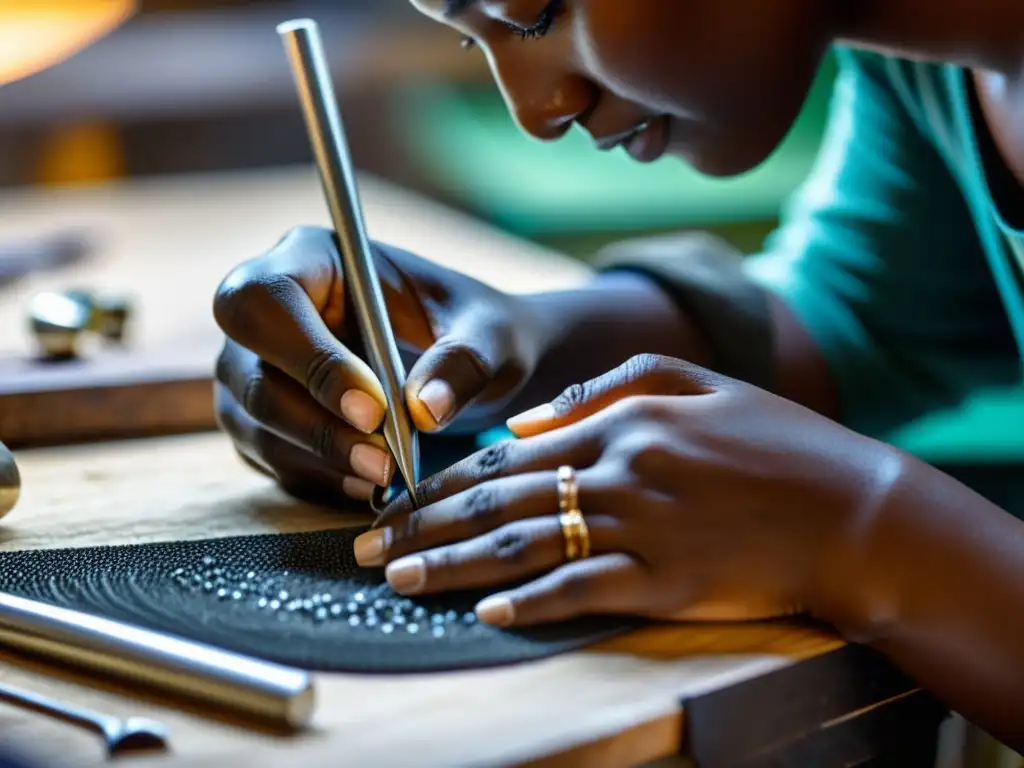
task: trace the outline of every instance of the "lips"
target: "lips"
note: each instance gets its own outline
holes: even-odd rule
[[[618,133],[600,137],[595,137],[594,141],[598,149],[602,151],[610,151],[622,145],[624,145],[646,128],[648,122],[645,122]]]
[[[600,137],[595,137],[594,141],[598,149],[602,151],[610,151],[620,146],[624,147],[630,156],[639,162],[652,162],[662,155],[667,147],[668,141],[668,120],[662,116],[644,122],[618,133]]]
[[[661,157],[667,149],[670,136],[670,125],[667,117],[663,116],[647,122],[642,130],[636,131],[625,144],[625,149],[634,160],[643,163],[652,163]]]

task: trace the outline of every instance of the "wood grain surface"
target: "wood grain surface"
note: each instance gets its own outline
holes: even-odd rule
[[[284,759],[303,765],[393,765],[470,766],[539,763],[563,766],[635,765],[680,751],[683,742],[682,699],[735,684],[843,646],[833,635],[795,624],[676,626],[644,630],[589,649],[534,663],[493,670],[380,677],[339,674],[317,674],[319,706],[315,727],[309,734],[288,738],[264,734],[116,688],[97,688],[88,678],[42,675],[44,669],[5,658],[0,665],[0,679],[122,715],[144,714],[164,719],[172,730],[170,754],[145,760],[151,765],[280,765]],[[216,433],[89,446],[16,451],[24,482],[22,502],[1,522],[0,547],[4,550],[173,540],[263,532],[324,529],[367,520],[360,508],[347,515],[296,503],[238,461],[227,440]],[[99,739],[35,714],[0,708],[0,731],[61,764],[99,764],[103,758]]]
[[[95,243],[93,257],[64,269],[33,275],[0,291],[0,439],[14,447],[97,439],[213,429],[211,377],[221,339],[210,312],[215,288],[233,266],[270,248],[290,228],[302,224],[328,225],[329,219],[314,169],[304,167],[32,191],[0,194],[0,242],[20,242],[54,232],[83,230]],[[569,286],[584,278],[588,270],[579,263],[508,236],[498,230],[372,177],[361,179],[361,194],[371,235],[515,292]],[[130,338],[125,349],[91,348],[80,363],[38,363],[24,315],[26,303],[36,291],[81,288],[133,298],[134,314]]]

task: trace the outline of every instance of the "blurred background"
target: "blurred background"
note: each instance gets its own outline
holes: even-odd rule
[[[639,232],[687,227],[714,228],[746,247],[755,248],[776,215],[780,201],[805,175],[817,148],[832,72],[827,67],[800,123],[773,159],[748,177],[726,182],[706,181],[675,160],[641,168],[620,152],[598,155],[580,132],[550,146],[522,136],[507,115],[478,50],[463,51],[456,34],[418,15],[405,0],[138,0],[135,14],[89,47],[43,71],[0,88],[0,185],[34,185],[293,164],[311,160],[289,72],[273,25],[284,18],[309,15],[321,22],[356,162],[362,168],[468,211],[511,231],[584,257],[600,242]],[[78,27],[85,26],[81,9],[123,6],[128,0],[6,0],[15,15],[65,5],[79,7]]]
[[[311,156],[285,57],[273,27],[283,19],[309,15],[321,23],[356,164],[367,171],[474,215],[502,229],[582,259],[608,241],[649,233],[690,228],[716,231],[746,252],[754,251],[775,224],[782,203],[809,171],[821,140],[835,67],[827,60],[799,120],[777,152],[755,172],[727,181],[706,180],[675,160],[641,168],[621,153],[601,154],[577,131],[553,145],[522,137],[506,113],[479,50],[463,50],[456,34],[419,16],[405,0],[137,0],[133,13],[93,44],[41,71],[0,87],[0,187],[11,189],[309,163]],[[954,414],[945,414],[906,430],[896,439],[917,452],[947,463],[1015,464],[1024,460],[1019,424],[1024,423],[1024,396],[1017,391],[983,396]],[[40,19],[58,7],[81,35],[117,16],[130,0],[0,0],[0,52],[31,38],[33,13]]]

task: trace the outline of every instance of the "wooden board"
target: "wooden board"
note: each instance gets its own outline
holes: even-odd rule
[[[635,765],[680,751],[684,733],[682,699],[694,699],[841,648],[843,644],[829,633],[796,624],[721,626],[676,626],[647,630],[586,650],[531,664],[482,671],[377,677],[339,674],[317,675],[319,706],[314,732],[294,738],[274,737],[177,708],[135,692],[96,686],[86,678],[41,675],[49,670],[4,658],[0,664],[0,679],[119,714],[146,714],[165,720],[172,729],[172,753],[146,762],[155,765],[279,765],[284,758],[302,765],[504,765],[549,760],[551,765]],[[237,460],[226,439],[216,434],[16,452],[24,482],[23,500],[0,526],[0,550],[172,540],[248,533],[324,529],[365,519],[358,514],[349,517],[293,502]],[[79,766],[102,762],[98,739],[39,716],[0,708],[0,732],[36,748],[41,756],[65,765],[70,754]],[[756,711],[742,712],[735,701],[728,708],[738,717],[759,717]]]
[[[314,169],[303,167],[30,192],[18,191],[0,195],[0,240],[17,241],[56,231],[82,228],[96,241],[96,255],[71,267],[26,278],[0,293],[0,440],[18,446],[213,429],[211,377],[221,338],[209,308],[216,287],[233,266],[268,249],[290,228],[302,224],[328,225],[329,220]],[[513,292],[562,288],[586,278],[587,269],[579,263],[514,238],[469,217],[369,176],[361,179],[361,193],[371,234]],[[34,363],[35,351],[23,314],[27,301],[35,292],[79,287],[131,296],[135,306],[133,333],[125,350],[98,350],[79,364]]]
[[[871,751],[915,699],[911,685],[876,657],[862,657],[826,631],[794,623],[732,626],[671,626],[645,630],[590,649],[535,663],[485,671],[395,676],[317,675],[319,706],[315,729],[296,738],[276,737],[133,690],[0,653],[0,680],[120,715],[143,714],[165,720],[172,732],[171,751],[148,764],[195,766],[208,765],[494,765],[633,766],[683,751],[702,764],[729,764],[784,748],[787,754],[820,753],[820,739]],[[88,224],[103,239],[98,259],[58,274],[33,277],[0,297],[0,333],[0,357],[21,383],[0,391],[0,439],[65,440],[169,425],[209,417],[209,373],[220,342],[208,307],[215,286],[231,266],[265,249],[293,224],[327,222],[314,173],[304,168],[0,197],[0,237],[20,238],[72,225]],[[0,549],[15,549],[176,540],[261,532],[317,530],[367,519],[357,510],[345,515],[296,503],[239,461],[223,435],[204,435],[16,451],[24,485],[22,501],[0,524]],[[513,292],[568,287],[586,278],[585,268],[372,179],[362,187],[373,234]],[[139,326],[125,357],[92,358],[77,368],[35,370],[23,362],[31,346],[21,330],[20,306],[34,291],[81,285],[106,291],[129,290],[140,298]],[[0,734],[30,748],[49,765],[94,765],[105,763],[98,739],[40,716],[0,706]],[[849,732],[865,714],[872,718],[856,739]],[[837,764],[860,764],[847,752],[835,755]]]

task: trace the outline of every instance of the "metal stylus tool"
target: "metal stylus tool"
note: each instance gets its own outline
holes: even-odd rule
[[[404,396],[405,371],[393,333],[366,231],[352,163],[317,23],[307,18],[280,23],[277,30],[285,44],[327,202],[339,242],[346,283],[372,368],[383,386],[388,409],[383,431],[415,506],[419,463],[418,437],[406,408]]]

